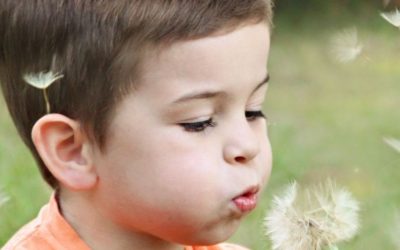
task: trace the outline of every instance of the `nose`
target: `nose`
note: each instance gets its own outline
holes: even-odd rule
[[[233,127],[226,131],[226,142],[224,146],[223,153],[225,161],[233,165],[239,165],[246,164],[252,160],[257,156],[260,151],[260,138],[258,138],[255,130],[247,120],[238,125]]]

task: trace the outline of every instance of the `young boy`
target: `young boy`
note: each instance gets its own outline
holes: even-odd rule
[[[17,129],[37,160],[44,178],[55,190],[50,202],[42,208],[37,218],[18,231],[5,246],[3,250],[18,249],[138,249],[170,250],[181,249],[244,249],[236,245],[222,243],[234,233],[243,217],[256,207],[258,197],[271,171],[271,152],[262,108],[269,77],[266,65],[269,49],[271,3],[267,0],[156,0],[152,1],[144,0],[51,0],[29,1],[0,0],[0,79],[4,96]],[[41,90],[30,85],[36,77],[36,81],[54,82]]]

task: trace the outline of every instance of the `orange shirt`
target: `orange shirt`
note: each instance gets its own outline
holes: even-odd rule
[[[66,221],[59,212],[58,205],[54,194],[49,202],[41,209],[38,216],[32,221],[20,229],[6,244],[1,250],[82,250],[90,250],[90,249]],[[189,246],[185,247],[185,250],[246,250],[246,248],[231,244],[224,243],[213,246]]]

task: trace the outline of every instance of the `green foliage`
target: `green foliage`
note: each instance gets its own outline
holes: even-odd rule
[[[6,241],[17,229],[36,216],[40,207],[48,200],[49,190],[40,177],[32,157],[30,155],[28,149],[24,146],[12,124],[5,107],[4,101],[0,97],[0,136],[1,140],[0,145],[0,188],[9,198],[8,202],[3,205],[0,209],[0,246],[2,246]]]

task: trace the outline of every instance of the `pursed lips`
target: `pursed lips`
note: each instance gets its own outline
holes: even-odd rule
[[[233,198],[232,201],[235,205],[237,209],[238,209],[243,213],[247,213],[251,211],[257,206],[258,194],[260,187],[259,185],[252,185],[246,189],[238,195]]]

